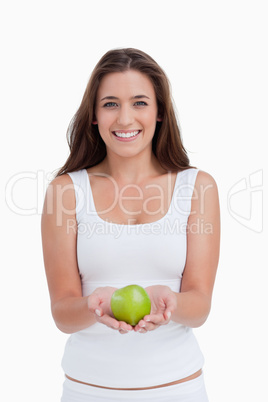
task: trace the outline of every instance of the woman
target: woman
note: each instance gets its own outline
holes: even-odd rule
[[[219,254],[219,203],[216,183],[210,175],[191,166],[182,142],[172,103],[168,81],[164,72],[150,56],[136,49],[120,49],[107,52],[98,63],[93,71],[80,106],[69,128],[70,157],[47,189],[42,220],[42,231],[44,259],[54,321],[60,330],[71,335],[66,345],[62,363],[66,378],[61,402],[97,401],[186,401],[207,402],[202,371],[204,359],[191,329],[204,323],[209,313]],[[113,291],[130,284],[137,284],[145,288],[151,300],[151,312],[135,326],[116,320],[110,307]]]

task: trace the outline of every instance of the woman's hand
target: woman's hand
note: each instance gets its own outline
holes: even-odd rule
[[[168,286],[157,285],[145,288],[150,298],[151,302],[151,314],[147,315],[135,326],[134,331],[144,333],[148,331],[151,331],[157,328],[161,325],[165,325],[169,323],[172,313],[176,310],[177,306],[177,299],[175,294]]]
[[[132,326],[123,321],[119,321],[114,318],[111,308],[111,299],[112,295],[116,289],[115,287],[100,287],[95,290],[88,298],[88,307],[90,311],[95,315],[97,322],[101,323],[115,330],[117,330],[122,334],[128,333],[129,331],[134,330]]]

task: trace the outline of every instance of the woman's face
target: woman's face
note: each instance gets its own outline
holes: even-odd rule
[[[152,152],[152,140],[155,132],[156,122],[160,120],[158,116],[157,102],[154,88],[150,80],[146,75],[134,70],[126,70],[128,71],[111,73],[104,76],[101,82],[97,93],[95,114],[97,120],[93,123],[98,124],[98,128],[101,136],[106,145],[108,156],[111,152],[121,156],[128,157],[134,156],[143,152]]]

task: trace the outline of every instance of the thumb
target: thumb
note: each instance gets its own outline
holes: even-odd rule
[[[172,295],[172,298],[171,296],[166,299],[166,309],[164,315],[164,316],[166,320],[170,320],[172,313],[176,310],[177,304],[177,300],[175,295]]]
[[[164,317],[166,321],[170,320],[171,316],[171,311],[166,310],[164,314]]]
[[[100,306],[100,300],[98,296],[93,294],[89,296],[87,301],[88,307],[91,312],[96,314],[97,316],[101,317],[103,314],[103,312]]]

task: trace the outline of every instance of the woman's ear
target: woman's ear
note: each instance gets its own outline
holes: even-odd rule
[[[160,115],[158,115],[157,120],[157,122],[162,122],[163,120],[162,116]]]
[[[91,124],[93,125],[97,125],[98,124],[95,111],[93,111],[92,121]]]
[[[94,112],[92,122],[91,124],[96,125],[98,124],[97,121],[95,114]]]

